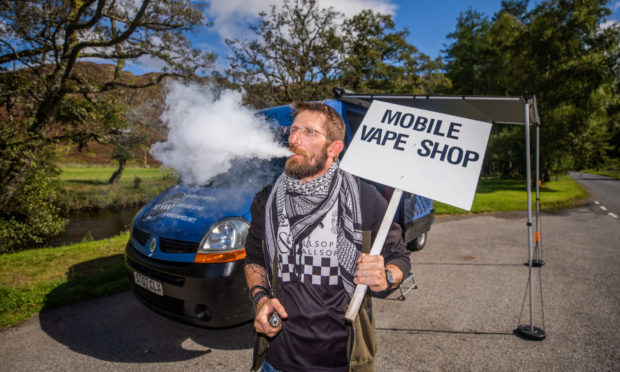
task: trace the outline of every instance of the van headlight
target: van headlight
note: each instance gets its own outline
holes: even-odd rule
[[[205,236],[199,246],[195,257],[194,262],[199,263],[219,263],[235,261],[245,259],[246,255],[244,247],[249,226],[248,221],[242,218],[236,217],[222,219],[217,222]]]

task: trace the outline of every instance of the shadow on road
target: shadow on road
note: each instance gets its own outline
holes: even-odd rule
[[[379,331],[394,332],[398,332],[414,334],[442,334],[465,335],[475,335],[498,336],[512,336],[514,332],[500,331],[474,331],[476,330],[468,331],[449,330],[431,329],[417,329],[387,328],[383,328],[377,327],[376,330]]]
[[[212,349],[251,349],[253,345],[254,331],[251,323],[224,329],[208,329],[195,327],[170,320],[153,312],[140,303],[131,292],[123,292],[115,295],[57,308],[50,308],[49,304],[64,296],[67,291],[72,291],[88,282],[86,278],[75,274],[83,272],[82,265],[99,265],[106,258],[77,264],[68,271],[69,282],[53,291],[46,297],[50,300],[39,316],[41,329],[51,337],[73,351],[105,361],[137,363],[172,362],[192,359],[210,353]],[[91,288],[95,293],[99,288]]]

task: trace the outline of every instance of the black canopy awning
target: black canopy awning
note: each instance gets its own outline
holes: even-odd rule
[[[529,102],[529,124],[540,124],[536,104],[535,97],[512,97],[490,96],[443,96],[421,95],[383,95],[373,94],[369,95],[359,94],[347,94],[342,90],[335,89],[335,95],[339,100],[367,107],[375,100],[417,108],[497,124],[526,125],[525,104]]]

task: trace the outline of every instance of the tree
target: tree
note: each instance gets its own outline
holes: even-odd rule
[[[499,14],[506,13],[518,18],[522,19],[526,16],[529,0],[501,0],[501,8]]]
[[[601,29],[600,25],[605,17],[611,13],[605,6],[606,0],[561,1],[548,0],[531,11],[529,27],[524,39],[529,45],[523,57],[531,62],[528,73],[529,89],[539,97],[542,123],[541,132],[546,143],[544,162],[545,167],[552,170],[581,169],[596,165],[602,161],[599,150],[607,145],[614,121],[612,111],[620,106],[618,92],[620,53],[620,30],[618,26]]]
[[[485,80],[487,76],[484,70],[487,61],[487,57],[492,54],[492,48],[489,43],[490,31],[491,24],[487,17],[481,13],[470,8],[465,12],[460,14],[457,20],[456,30],[452,33],[448,34],[448,38],[457,40],[449,46],[445,52],[446,70],[447,77],[451,80],[453,92],[461,94],[489,94],[487,84]]]
[[[345,57],[340,78],[340,84],[359,93],[430,94],[434,94],[446,90],[450,85],[449,81],[440,70],[443,66],[440,59],[434,61],[405,40],[410,33],[407,29],[391,32],[394,28],[395,24],[390,16],[375,13],[370,10],[365,10],[350,19],[344,20],[343,31],[343,40]]]
[[[215,58],[212,54],[193,49],[183,34],[205,23],[199,7],[189,0],[24,0],[11,2],[2,2],[0,7],[0,104],[1,137],[0,142],[0,209],[4,210],[26,189],[44,154],[49,146],[60,141],[82,142],[86,138],[100,135],[87,120],[93,112],[105,111],[105,102],[98,96],[120,89],[137,89],[157,84],[168,76],[189,76],[212,65]],[[126,61],[139,61],[145,59],[161,64],[163,73],[150,75],[140,82],[127,81],[121,78],[121,72]],[[84,59],[113,62],[116,66],[115,73],[102,80],[101,76],[95,78],[79,68],[78,62]],[[72,107],[77,109],[74,114],[87,107],[90,115],[68,115]],[[72,120],[62,122],[67,117]]]
[[[595,166],[606,160],[615,147],[609,145],[613,135],[617,133],[619,94],[620,29],[616,26],[601,29],[601,23],[610,12],[604,0],[583,0],[579,1],[545,0],[529,12],[525,12],[527,1],[502,1],[503,8],[490,21],[479,13],[470,11],[460,16],[455,32],[449,35],[455,40],[446,51],[446,72],[453,82],[454,92],[463,94],[536,95],[541,121],[541,151],[543,171],[546,179],[550,173]],[[516,141],[507,152],[508,139],[516,134],[511,128],[493,131],[489,146],[515,155],[522,153]],[[503,156],[488,155],[487,159],[501,158],[504,164],[519,164],[520,160],[514,157],[509,161]],[[506,146],[495,146],[493,141],[498,141]],[[525,172],[520,165],[519,173]]]
[[[112,152],[112,158],[118,161],[118,167],[111,176],[107,184],[115,184],[119,182],[125,167],[127,161],[133,157],[136,157],[140,149],[140,145],[145,142],[145,136],[142,131],[140,131],[135,123],[128,123],[125,126],[118,128],[110,133],[106,142],[114,145],[114,148]]]
[[[234,84],[243,88],[246,92],[246,100],[255,107],[263,107],[303,100],[323,98],[330,89],[330,82],[338,76],[342,63],[342,41],[337,35],[336,19],[341,15],[331,8],[327,9],[319,7],[317,0],[284,0],[280,13],[274,5],[269,13],[260,12],[258,24],[250,27],[258,37],[254,40],[226,40],[233,53],[229,60],[227,75]]]
[[[63,132],[77,143],[79,152],[87,147],[90,140],[102,144],[108,144],[113,145],[112,158],[118,161],[118,167],[109,180],[107,184],[116,184],[120,180],[127,161],[136,153],[136,147],[145,140],[145,136],[127,116],[127,105],[122,103],[115,97],[106,95],[100,102],[94,102],[78,97],[69,96],[62,102],[57,119],[63,124]]]
[[[330,95],[335,86],[344,86],[357,92],[408,93],[431,93],[445,89],[450,84],[440,71],[442,67],[439,60],[434,61],[406,42],[408,30],[392,31],[395,25],[391,17],[368,10],[348,19],[331,8],[320,8],[318,0],[284,0],[281,10],[273,6],[270,13],[260,13],[257,25],[251,27],[256,36],[256,40],[226,40],[233,53],[226,76],[231,84],[245,89],[247,102],[256,107],[263,107],[303,100],[322,99]]]

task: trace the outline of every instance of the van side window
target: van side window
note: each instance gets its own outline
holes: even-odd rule
[[[352,137],[350,138],[353,138],[362,121],[364,117],[364,114],[355,111],[349,110],[347,110],[346,113],[349,123],[351,133]],[[349,139],[345,139],[345,145],[347,148],[350,142],[350,140]]]

